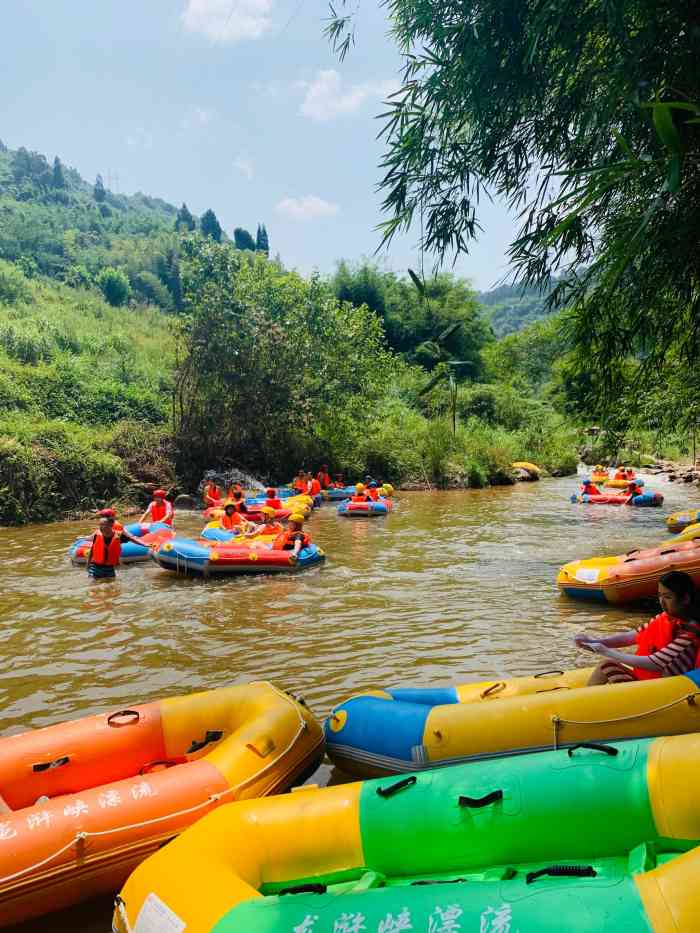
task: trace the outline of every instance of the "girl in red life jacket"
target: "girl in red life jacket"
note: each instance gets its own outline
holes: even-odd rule
[[[579,647],[608,658],[597,666],[589,681],[589,685],[627,682],[683,674],[697,667],[700,653],[700,623],[695,602],[695,591],[692,579],[682,571],[671,571],[660,578],[658,586],[659,599],[663,611],[637,630],[624,632],[604,637],[582,634],[576,636],[575,643]],[[633,645],[637,645],[637,654],[630,654],[616,649]]]
[[[311,537],[303,531],[304,516],[300,513],[295,512],[289,517],[287,530],[278,535],[273,544],[273,549],[278,550],[291,550],[296,557],[302,549],[308,547],[311,543]]]
[[[169,525],[173,525],[174,514],[172,505],[166,498],[166,492],[161,489],[156,489],[153,494],[153,499],[140,519],[140,523],[151,522],[161,522]]]
[[[243,488],[240,483],[234,483],[229,485],[227,489],[226,496],[227,500],[233,498],[235,493],[239,491],[243,495]]]
[[[601,493],[597,486],[591,481],[587,479],[582,481],[582,486],[581,490],[582,494],[593,495],[600,495]]]
[[[249,510],[244,498],[242,490],[235,490],[231,499],[227,499],[226,505],[231,504],[233,505],[235,511],[243,515],[247,514]]]
[[[209,480],[205,485],[203,491],[203,499],[206,506],[210,507],[218,505],[221,499],[222,495],[220,487],[212,480]]]
[[[292,484],[294,490],[298,493],[306,493],[308,488],[308,484],[305,471],[300,469]]]
[[[335,474],[334,480],[332,484],[332,488],[345,488],[345,483],[342,474],[338,473],[340,474]]]
[[[224,530],[234,532],[241,531],[245,532],[251,527],[251,523],[246,520],[236,508],[234,502],[227,502],[224,508],[224,512],[219,519],[219,527]]]
[[[316,478],[320,485],[321,489],[325,490],[331,487],[331,478],[328,472],[328,465],[324,463],[319,471],[316,476]]]
[[[265,506],[272,508],[273,510],[282,509],[283,507],[282,501],[278,498],[276,489],[272,488],[268,488],[266,491],[266,497]]]

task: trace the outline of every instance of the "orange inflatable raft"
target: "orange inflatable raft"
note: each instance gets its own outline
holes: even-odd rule
[[[118,889],[138,863],[203,815],[222,803],[281,792],[318,765],[323,745],[321,727],[306,707],[265,681],[152,702],[121,711],[97,715],[0,739],[0,926],[6,926]]]

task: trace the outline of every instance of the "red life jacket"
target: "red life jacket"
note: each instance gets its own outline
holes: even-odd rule
[[[364,494],[357,494],[351,497],[351,502],[366,502],[371,501],[370,497],[363,493]]]
[[[331,485],[331,478],[329,474],[320,470],[316,477],[320,484],[322,489],[328,489]]]
[[[274,509],[282,509],[283,507],[281,500],[278,498],[267,498],[264,505]]]
[[[218,502],[221,498],[221,490],[215,483],[209,482],[204,489],[204,498],[206,502],[210,503]]]
[[[317,478],[310,481],[309,486],[309,493],[312,497],[318,495],[321,490],[321,485]]]
[[[121,544],[116,534],[111,538],[108,545],[103,535],[97,531],[93,537],[92,550],[90,560],[91,563],[101,566],[116,566],[120,563],[121,548]]]
[[[166,500],[153,500],[149,506],[148,512],[149,511],[152,522],[163,522],[167,524],[172,524],[172,508]]]
[[[648,656],[660,650],[670,644],[679,632],[679,628],[682,624],[682,620],[669,616],[665,611],[650,620],[649,624],[636,636],[636,642],[638,647],[637,654],[641,656]],[[633,668],[635,678],[640,680],[655,679],[661,676],[660,672],[646,670],[639,668]],[[698,667],[700,663],[700,638],[686,628],[682,628],[682,632],[689,635],[696,644],[696,653],[695,666]]]
[[[302,539],[302,548],[308,547],[310,543],[310,539],[309,535],[301,531],[291,531],[287,530],[278,535],[273,544],[273,549],[278,550],[284,550],[288,549],[293,550],[298,536],[301,535]]]
[[[270,523],[266,523],[259,527],[256,533],[259,535],[277,535],[283,531],[281,524],[275,521]]]
[[[230,516],[224,512],[219,519],[220,525],[224,530],[232,530],[241,525],[244,520],[241,517],[240,513],[236,511]]]
[[[368,495],[371,500],[375,501],[379,501],[379,492],[377,488],[370,487],[368,490]]]
[[[307,481],[303,478],[296,477],[292,487],[300,493],[305,493],[307,489]]]

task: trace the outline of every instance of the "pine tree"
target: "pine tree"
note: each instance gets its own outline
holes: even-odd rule
[[[255,251],[256,247],[255,241],[250,233],[243,228],[234,228],[234,240],[236,248],[240,250],[244,250]]]
[[[93,195],[96,202],[100,203],[104,201],[106,197],[106,192],[101,174],[97,174],[96,181],[94,187]]]
[[[200,222],[200,228],[202,235],[210,237],[217,242],[221,242],[222,233],[222,229],[214,212],[212,209],[208,209],[201,217]]]
[[[262,225],[258,225],[256,237],[256,242],[255,249],[262,252],[269,256],[269,244],[268,235],[264,224]]]
[[[58,156],[56,156],[53,163],[52,184],[54,188],[64,188],[66,185],[62,165]]]
[[[194,231],[196,227],[195,219],[187,207],[186,203],[183,202],[182,207],[178,210],[174,228],[177,230]]]

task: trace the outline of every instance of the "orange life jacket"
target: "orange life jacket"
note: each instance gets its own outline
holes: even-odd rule
[[[318,495],[321,490],[321,485],[317,478],[313,478],[309,484],[309,493],[312,497]]]
[[[368,496],[374,501],[379,501],[379,492],[377,488],[370,487],[368,490]]]
[[[649,624],[636,636],[637,654],[641,656],[648,656],[662,649],[672,642],[678,633],[682,620],[669,616],[665,611],[650,620]],[[633,668],[635,678],[641,680],[660,678],[661,673],[638,668]],[[686,628],[682,628],[683,633],[690,635],[696,645],[696,655],[695,666],[700,665],[700,639]]]
[[[301,493],[305,493],[307,489],[307,482],[305,479],[297,477],[292,485],[294,489]]]
[[[205,501],[218,502],[221,498],[221,491],[217,484],[212,482],[210,482],[205,486],[203,496]]]
[[[273,549],[278,550],[284,550],[288,549],[293,550],[298,536],[301,535],[302,539],[302,548],[308,547],[310,543],[310,539],[309,535],[301,531],[292,531],[286,530],[279,534],[273,543]]]
[[[149,506],[148,512],[149,511],[152,522],[163,522],[167,524],[172,524],[172,508],[166,500],[153,500]]]
[[[281,500],[278,498],[266,498],[264,505],[274,509],[282,509],[283,507]]]
[[[278,522],[275,521],[270,523],[266,523],[258,528],[256,533],[260,535],[277,535],[283,531],[282,525]]]
[[[243,520],[239,512],[235,511],[231,516],[224,512],[219,519],[220,526],[225,530],[232,530],[242,524]]]
[[[320,470],[316,477],[320,484],[322,489],[328,489],[331,485],[331,478],[329,474]]]
[[[584,484],[582,489],[583,493],[589,495],[601,495],[600,490],[592,483],[587,483],[589,484]]]
[[[120,563],[121,548],[121,544],[116,534],[112,537],[108,544],[103,536],[100,532],[96,532],[93,538],[90,562],[100,566],[116,566]]]
[[[369,497],[365,494],[358,494],[351,497],[351,502],[366,502],[371,501]]]

